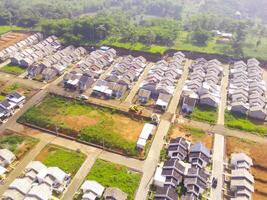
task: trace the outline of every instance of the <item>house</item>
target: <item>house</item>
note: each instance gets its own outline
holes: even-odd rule
[[[87,180],[82,184],[81,189],[83,194],[82,199],[85,200],[96,200],[94,199],[99,198],[101,197],[103,193],[105,188],[102,185],[95,181],[91,180]]]
[[[188,155],[188,151],[190,146],[190,144],[185,138],[181,137],[176,137],[178,138],[172,139],[171,138],[170,143],[168,147],[168,156],[171,158],[175,158],[180,160],[184,160],[186,159]]]
[[[165,181],[164,186],[170,186],[175,188],[181,183],[182,183],[184,175],[185,175],[185,167],[181,164],[180,163],[178,159],[169,159],[169,160],[164,162],[162,173],[162,176],[166,177]]]
[[[164,187],[165,181],[166,181],[166,177],[162,175],[162,170],[163,170],[162,166],[158,166],[154,175],[153,180],[153,185],[157,187]]]
[[[140,89],[138,93],[138,102],[140,102],[140,104],[146,104],[149,100],[151,95],[151,91],[144,89]]]
[[[88,89],[88,87],[89,87],[93,84],[94,80],[94,79],[89,76],[85,74],[83,74],[79,80],[78,84],[79,90],[83,92],[84,91]]]
[[[103,80],[98,80],[93,88],[92,95],[95,96],[99,97],[110,98],[112,95],[112,91],[109,87],[108,82]]]
[[[120,190],[121,189],[109,187],[107,188],[106,188],[104,193],[103,195],[105,199],[106,200],[127,200],[127,194]]]
[[[253,187],[254,182],[254,178],[249,172],[249,171],[243,168],[241,169],[232,170],[231,174],[230,189],[233,195],[233,197],[241,197],[244,199],[252,200],[252,194],[254,191],[254,185]]]
[[[137,148],[142,149],[144,149],[147,141],[153,134],[155,130],[156,126],[155,128],[155,125],[147,123],[146,122],[139,136],[139,138],[137,142]]]
[[[190,193],[186,192],[183,196],[182,194],[181,200],[198,200],[198,198],[194,193]]]
[[[11,112],[1,107],[0,108],[0,122],[2,122],[8,118],[11,114]]]
[[[2,196],[2,199],[5,200],[24,200],[24,199],[26,195],[30,190],[32,186],[32,180],[24,177],[25,178],[18,178],[13,181],[9,186],[7,190],[6,190]]]
[[[25,177],[28,177],[33,180],[36,180],[37,176],[37,174],[41,171],[45,169],[47,169],[47,168],[44,164],[39,161],[32,161],[26,166],[25,171]]]
[[[0,149],[0,166],[5,167],[6,167],[12,163],[16,158],[16,157],[10,150],[6,149]]]
[[[157,187],[155,196],[154,200],[177,200],[178,198],[178,194],[175,189],[176,188],[171,187],[167,187],[167,186],[165,187]]]
[[[198,94],[192,91],[183,91],[182,98],[183,96],[182,105],[182,111],[183,113],[187,113],[189,114],[193,112],[193,110],[195,107],[197,103],[199,98]]]
[[[47,68],[43,70],[42,75],[43,80],[47,82],[53,80],[58,74],[56,70],[52,68]]]
[[[248,170],[249,170],[252,165],[253,165],[252,159],[250,157],[243,153],[233,153],[231,156],[231,163],[230,163],[233,169],[240,169],[244,168]]]
[[[5,101],[0,102],[0,107],[4,109],[8,114],[6,115],[8,115],[12,114],[17,105],[15,105],[17,104],[10,101],[7,99],[3,100]]]
[[[240,102],[235,102],[231,103],[231,108],[230,108],[232,112],[239,113],[245,115],[247,114],[249,109],[249,105],[248,103]]]
[[[209,94],[205,94],[201,96],[200,97],[200,102],[199,100],[200,105],[208,106],[210,107],[217,108],[220,102],[220,99],[214,95],[212,94],[207,93]]]
[[[122,85],[118,83],[110,83],[109,86],[109,88],[112,92],[112,96],[115,98],[120,98],[125,94],[127,90],[127,86],[126,85]]]
[[[50,200],[51,196],[52,196],[52,192],[51,187],[46,184],[39,184],[41,185],[36,185],[31,188],[27,194],[25,199],[23,200]]]
[[[22,95],[17,92],[12,92],[7,95],[7,99],[11,102],[16,104],[16,107],[22,107],[25,102],[26,98],[26,97]]]
[[[267,115],[267,109],[265,108],[263,108],[259,106],[256,106],[252,107],[249,109],[248,116],[251,118],[263,121],[266,119]]]
[[[192,165],[197,167],[202,168],[206,167],[210,162],[211,161],[211,157],[210,150],[205,147],[203,143],[199,142],[198,142],[194,144],[193,144],[190,149],[189,156],[189,161]]]
[[[156,102],[156,106],[162,110],[162,111],[166,111],[170,102],[170,101],[172,97],[172,95],[168,94],[166,94],[160,93],[158,98]]]

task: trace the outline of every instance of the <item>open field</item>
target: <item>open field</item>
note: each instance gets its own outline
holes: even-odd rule
[[[37,144],[38,140],[30,137],[16,134],[12,133],[4,133],[0,138],[0,148],[6,148],[13,152],[17,157],[18,159],[22,158],[25,154]]]
[[[128,200],[133,200],[140,181],[141,179],[141,174],[134,172],[130,170],[126,167],[121,165],[116,164],[101,160],[97,160],[93,166],[91,170],[86,179],[89,180],[94,180],[106,187],[116,187],[120,189],[124,192],[128,194]]]
[[[18,75],[19,75],[25,72],[26,70],[25,68],[15,65],[9,64],[5,66],[0,69],[0,71],[11,74]]]
[[[227,137],[227,143],[226,149],[228,157],[229,156],[234,152],[243,152],[247,154],[254,159],[253,160],[254,165],[252,168],[252,173],[255,179],[255,192],[253,196],[253,200],[266,200],[267,198],[267,194],[266,190],[267,186],[267,159],[266,161],[267,155],[267,146],[263,144],[259,144],[248,140],[231,137]]]
[[[29,97],[33,96],[36,92],[36,90],[31,88],[18,83],[14,83],[10,84],[9,83],[5,84],[6,83],[0,83],[0,92],[1,96],[5,97],[5,96],[11,92],[14,92],[15,91],[29,98]]]
[[[6,33],[2,35],[1,34],[0,40],[0,50],[4,49],[24,39],[28,37],[29,35],[30,34],[15,32],[10,32]],[[0,27],[0,33],[1,33],[1,25]],[[7,29],[2,29],[2,30],[6,30]]]
[[[107,109],[95,107],[91,105],[86,105],[82,102],[74,100],[67,100],[66,98],[48,95],[42,103],[28,110],[19,120],[20,122],[33,124],[43,128],[47,128],[54,131],[57,127],[61,133],[75,137],[87,142],[89,142],[104,146],[112,149],[120,151],[128,155],[138,155],[136,148],[136,142],[145,122],[135,120],[128,117],[115,111]]]
[[[13,31],[20,30],[24,30],[24,28],[23,27],[13,26],[0,26],[0,35],[13,30]]]
[[[84,161],[86,156],[83,154],[61,147],[53,145],[48,145],[42,150],[36,158],[35,159],[40,161],[44,164],[49,167],[54,167],[54,166],[58,167],[67,173],[69,173],[73,176],[74,176],[76,172],[77,172]]]
[[[212,135],[207,134],[204,130],[196,128],[190,126],[182,125],[174,125],[171,129],[170,133],[170,137],[171,139],[179,137],[183,137],[192,142],[196,142],[200,141],[204,144],[209,148],[211,149],[213,144],[213,139]]]
[[[195,107],[192,113],[189,117],[190,119],[198,121],[206,122],[211,124],[215,124],[217,122],[218,114],[218,110],[215,109],[210,107],[204,106],[198,106],[196,107]]]
[[[253,121],[248,118],[249,117],[238,115],[240,114],[235,114],[228,111],[226,111],[225,114],[225,125],[229,127],[230,128],[236,129],[249,132],[256,134],[265,135],[267,134],[267,126],[264,125]]]

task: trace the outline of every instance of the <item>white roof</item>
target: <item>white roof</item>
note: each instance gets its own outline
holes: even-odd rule
[[[37,172],[37,173],[44,169],[48,169],[47,168],[44,164],[39,161],[31,161],[26,167],[26,171],[28,171],[33,170]]]
[[[90,192],[83,194],[82,199],[83,200],[95,200],[97,197],[94,193]]]
[[[162,182],[164,186],[164,184],[166,179],[166,177],[162,176],[162,167],[157,167],[154,177],[153,181],[154,179],[154,182],[161,184]]]
[[[15,156],[10,150],[6,149],[0,149],[0,157],[4,160],[10,164],[15,158]]]
[[[85,193],[92,192],[96,195],[98,196],[96,197],[101,197],[103,193],[105,188],[103,187],[105,186],[103,186],[97,182],[92,180],[86,180],[81,187],[81,188],[84,194]]]
[[[244,153],[233,153],[231,156],[231,164],[235,164],[237,162],[243,161],[247,162],[251,167],[253,164],[252,159]]]
[[[139,138],[137,142],[137,147],[142,148],[144,148],[146,144],[146,139]]]
[[[61,184],[63,183],[65,178],[67,174],[59,168],[57,167],[51,167],[43,169],[37,174],[37,178],[41,180],[45,180],[43,179],[48,175],[49,175],[55,178],[57,182],[61,183]]]
[[[4,175],[6,172],[8,170],[0,165],[0,176]]]
[[[140,138],[147,140],[149,137],[149,136],[153,134],[153,131],[155,127],[154,125],[149,123],[145,123],[145,124],[139,137]]]
[[[164,107],[164,106],[167,107],[168,105],[168,103],[158,98],[157,102],[156,100],[156,105]]]
[[[15,189],[19,191],[23,194],[26,194],[31,188],[32,181],[28,178],[18,178],[16,179],[10,184],[9,189]]]
[[[49,200],[52,195],[52,191],[50,187],[48,185],[44,184],[40,184],[40,185],[35,186],[31,188],[32,189],[28,192],[27,197],[23,200],[29,200],[29,198],[33,197],[37,197],[38,199],[39,200]]]
[[[105,86],[97,86],[97,85],[93,87],[93,90],[96,91],[110,95],[112,94],[112,90],[109,89]]]

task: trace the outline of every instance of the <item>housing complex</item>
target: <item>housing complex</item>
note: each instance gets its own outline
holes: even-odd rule
[[[210,175],[205,169],[211,162],[211,155],[210,150],[206,148],[203,144],[199,142],[192,144],[184,138],[178,137],[170,141],[168,148],[168,155],[169,159],[165,161],[163,165],[157,168],[154,178],[154,185],[157,187],[155,195],[155,200],[177,200],[179,195],[184,200],[190,199],[191,200],[197,200],[204,192],[209,186],[208,182],[210,181]],[[184,187],[186,192],[177,193],[177,187]]]
[[[39,161],[33,161],[28,164],[22,177],[16,179],[10,184],[8,188],[5,192],[2,197],[3,200],[47,200],[51,199],[53,192],[58,194],[62,194],[70,182],[70,175],[66,173],[57,167],[47,167]]]
[[[191,113],[196,105],[198,104],[202,106],[207,106],[215,108],[219,106],[221,98],[221,93],[220,95],[221,87],[221,81],[223,74],[223,70],[222,65],[217,59],[208,61],[203,58],[199,58],[193,62],[190,68],[188,79],[185,83],[182,93],[182,111],[185,113]]]
[[[4,178],[6,173],[8,172],[8,167],[16,160],[16,156],[11,151],[7,149],[0,149],[0,180]]]
[[[176,87],[177,81],[181,78],[183,71],[183,67],[186,59],[184,54],[181,52],[176,52],[172,58],[169,62],[162,60],[157,62],[150,71],[148,75],[145,79],[141,84],[138,94],[138,102],[141,104],[146,104],[149,100],[151,98],[155,100],[156,107],[164,111],[166,110],[174,93]]]
[[[232,66],[230,72],[230,78],[228,94],[228,100],[229,110],[233,112],[242,114],[247,115],[251,118],[259,120],[265,120],[267,115],[266,98],[266,83],[263,79],[263,70],[260,66],[260,62],[255,59],[249,59],[246,64],[242,61],[235,62]]]
[[[94,51],[89,54],[88,54],[77,63],[75,69],[65,75],[63,79],[64,87],[70,90],[78,90],[82,92],[83,92],[93,85],[92,84],[100,77],[101,73],[102,74],[110,67],[114,60],[116,56],[116,51],[113,49],[109,49],[105,50],[98,50]]]
[[[131,89],[147,65],[147,63],[146,59],[140,56],[141,57],[134,57],[130,55],[122,58],[122,60],[115,64],[111,72],[106,76],[104,80],[98,80],[93,88],[93,92],[92,95],[100,97],[109,98],[113,97],[118,99],[122,97],[127,91]]]

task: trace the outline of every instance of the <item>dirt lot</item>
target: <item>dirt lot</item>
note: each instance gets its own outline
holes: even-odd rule
[[[33,96],[37,91],[37,90],[31,88],[17,83],[9,84],[11,83],[4,84],[6,83],[0,82],[0,94],[3,96],[5,96],[11,92],[15,91],[29,98]]]
[[[26,39],[29,35],[29,34],[22,33],[16,32],[9,32],[0,36],[0,50],[4,49],[22,40]]]
[[[191,127],[184,126],[178,125],[177,125],[173,127],[170,133],[170,138],[183,137],[192,142],[196,142],[201,141],[207,148],[211,149],[213,144],[213,139],[212,135],[207,134],[203,131],[199,129],[195,129],[195,130]]]
[[[234,152],[243,152],[247,154],[253,158],[254,166],[252,169],[252,173],[255,179],[255,192],[253,196],[253,200],[267,200],[267,145],[255,143],[247,140],[230,137],[227,137],[227,155],[229,156]]]

